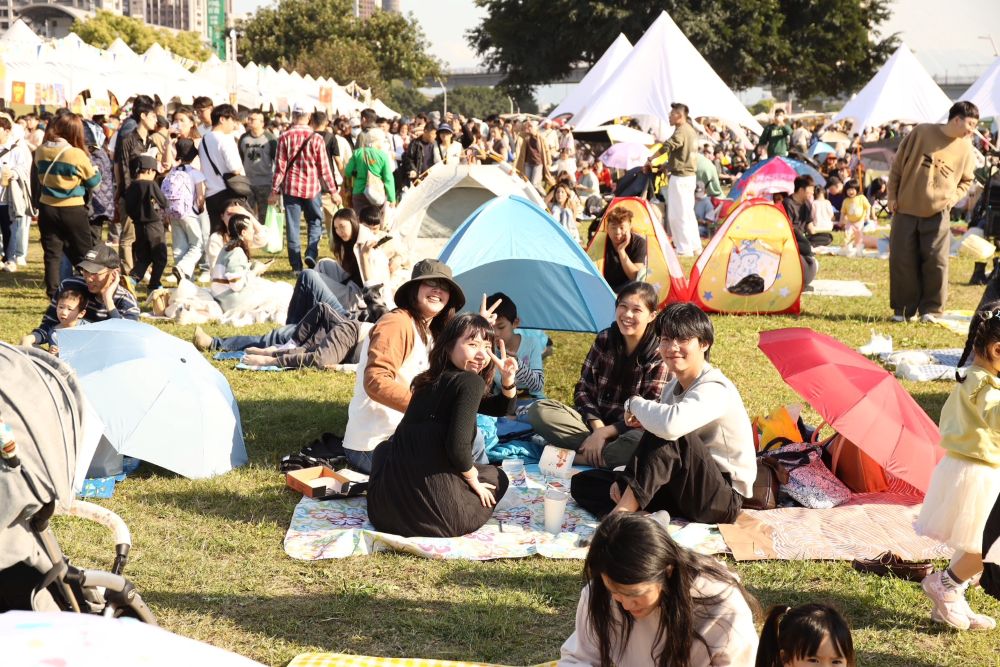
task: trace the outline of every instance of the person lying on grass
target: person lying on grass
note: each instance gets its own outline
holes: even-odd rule
[[[402,418],[391,437],[375,447],[367,496],[369,519],[377,530],[407,537],[454,537],[468,534],[482,527],[490,518],[495,504],[506,492],[509,481],[504,471],[485,462],[485,451],[477,452],[477,413],[500,417],[512,409],[516,396],[517,359],[507,355],[502,340],[497,343],[499,353],[494,353],[495,334],[487,319],[478,314],[464,313],[452,319],[438,338],[430,354],[429,368],[413,379],[411,399]],[[501,375],[501,393],[490,395],[494,371]]]
[[[578,504],[600,517],[614,510],[626,512],[664,510],[671,515],[702,523],[730,523],[737,518],[744,498],[751,496],[757,471],[752,426],[738,389],[719,369],[708,363],[715,332],[707,315],[691,303],[674,303],[666,307],[657,319],[658,351],[671,378],[656,400],[636,394],[625,401],[625,422],[628,427],[644,431],[635,454],[621,475],[602,470],[585,471],[573,477],[570,491]]]
[[[658,521],[644,515],[615,513],[604,519],[596,530],[584,566],[585,585],[578,602],[575,630],[561,648],[558,667],[685,665],[689,667],[728,665],[735,667],[753,667],[758,644],[753,615],[758,603],[744,588],[737,577],[720,562],[677,545]]]
[[[553,445],[578,451],[577,461],[583,464],[611,469],[629,463],[643,433],[638,428],[627,426],[624,420],[624,403],[627,398],[637,395],[650,399],[658,398],[667,379],[667,368],[657,351],[658,339],[653,323],[656,315],[657,294],[655,288],[646,283],[634,282],[622,288],[617,296],[615,324],[599,333],[584,362],[574,394],[575,409],[551,399],[540,400],[529,407],[525,416],[537,434]]]

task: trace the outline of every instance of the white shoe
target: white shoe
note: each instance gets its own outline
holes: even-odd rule
[[[21,256],[23,257],[18,257],[16,260],[16,264],[19,266],[27,266],[27,262],[26,257]]]
[[[210,282],[210,276],[209,272],[205,271],[200,274],[197,282],[203,284]]]
[[[931,313],[926,313],[920,316],[920,321],[923,323],[937,323],[939,320],[939,316]]]
[[[921,583],[921,587],[933,604],[931,618],[936,622],[945,624],[960,630],[968,630],[971,626],[971,621],[965,612],[969,605],[965,599],[965,587],[946,583],[943,578],[950,576],[944,571],[930,573]]]
[[[12,273],[17,272],[17,265],[15,261],[10,261],[3,264],[3,269],[5,272]]]

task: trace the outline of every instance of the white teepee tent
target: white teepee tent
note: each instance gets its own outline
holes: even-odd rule
[[[978,107],[981,118],[1000,118],[1000,56],[993,63],[959,99],[974,103]]]
[[[576,114],[581,108],[606,82],[632,50],[632,44],[621,32],[611,45],[577,85],[555,109],[547,116],[552,119],[564,114]]]
[[[845,119],[851,119],[855,122],[851,132],[862,133],[866,128],[879,126],[892,121],[915,122],[937,122],[948,112],[951,102],[904,43],[897,50],[872,78],[841,110],[829,123],[832,124]]]
[[[666,12],[659,16],[605,83],[570,121],[578,127],[597,126],[619,116],[650,115],[667,122],[671,103],[683,103],[688,106],[692,117],[710,117],[719,119],[731,127],[744,126],[760,134],[762,128],[736,96],[699,53]]]

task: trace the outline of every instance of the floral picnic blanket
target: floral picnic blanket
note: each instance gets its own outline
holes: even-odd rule
[[[288,667],[503,667],[479,662],[453,661],[417,658],[394,658],[363,656],[334,653],[305,653],[297,656],[289,663]],[[557,663],[552,661],[534,667],[555,667]]]
[[[302,560],[315,560],[371,554],[376,551],[393,550],[434,559],[487,560],[506,558],[522,558],[534,555],[562,559],[584,559],[598,520],[569,498],[561,533],[555,536],[543,530],[544,504],[543,495],[547,479],[539,472],[537,465],[528,465],[523,485],[512,486],[489,522],[474,533],[454,538],[407,538],[377,531],[368,520],[365,497],[334,500],[319,500],[303,497],[296,507],[284,541],[284,549],[289,556]],[[705,554],[726,552],[727,548],[716,526],[673,521],[668,529],[676,541],[684,546]],[[560,480],[567,486],[569,480]]]

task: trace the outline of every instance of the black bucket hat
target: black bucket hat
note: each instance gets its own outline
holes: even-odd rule
[[[424,259],[414,265],[410,280],[402,284],[395,292],[394,299],[397,305],[407,300],[409,293],[418,289],[421,282],[428,280],[440,280],[448,283],[450,295],[447,307],[454,308],[457,312],[464,307],[466,300],[462,289],[454,280],[451,268],[446,264],[436,259]]]

